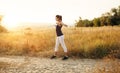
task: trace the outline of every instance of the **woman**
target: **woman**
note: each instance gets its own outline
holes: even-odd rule
[[[57,35],[55,47],[55,52],[53,56],[50,58],[52,59],[56,58],[58,50],[59,45],[60,43],[63,49],[65,54],[63,58],[61,59],[64,60],[68,59],[67,50],[64,40],[64,36],[61,30],[62,26],[66,26],[67,28],[67,25],[62,22],[62,16],[60,15],[56,15],[56,25],[57,23],[56,28],[56,35]]]

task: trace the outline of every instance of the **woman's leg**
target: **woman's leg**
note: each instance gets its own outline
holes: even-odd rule
[[[54,56],[55,55],[56,56],[58,51],[59,43],[60,45],[59,38],[58,36],[56,39],[55,50]]]
[[[59,40],[62,47],[64,51],[66,57],[67,55],[68,57],[67,50],[64,40],[64,36],[60,36]]]

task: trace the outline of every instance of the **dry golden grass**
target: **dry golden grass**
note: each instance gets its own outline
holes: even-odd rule
[[[6,68],[10,66],[10,64],[6,62],[0,62],[0,70],[4,68]]]
[[[98,58],[109,57],[113,56],[119,58],[120,58],[120,27],[114,26],[116,27],[91,27],[85,28],[87,27],[77,28],[75,27],[63,28],[63,30],[65,37],[65,42],[67,46],[69,53],[70,56],[72,56],[84,58]],[[5,33],[0,33],[0,54],[3,55],[21,55],[38,56],[47,57],[52,55],[54,50],[55,42],[55,36],[56,38],[55,32],[55,28],[40,28],[42,29],[32,30],[26,30],[13,32]],[[63,51],[61,47],[59,49],[59,56],[63,55]]]
[[[102,67],[101,63],[99,63],[95,65],[95,69],[94,69],[93,73],[120,73],[120,63],[118,59],[104,59],[104,61],[102,62],[107,63],[103,66]],[[100,69],[100,67],[101,67],[101,68]]]

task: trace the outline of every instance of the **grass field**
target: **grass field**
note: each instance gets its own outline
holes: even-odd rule
[[[115,26],[113,27],[79,27],[81,28],[72,27],[64,28],[62,29],[65,36],[65,42],[69,52],[69,56],[73,57],[88,58],[102,58],[111,57],[120,58],[120,27]],[[0,33],[0,55],[20,55],[35,56],[48,57],[52,55],[54,51],[55,41],[55,36],[56,38],[55,32],[55,28],[41,28],[39,29],[31,29],[33,30],[28,29],[19,31],[15,31],[6,33]],[[63,50],[60,46],[59,50],[59,54],[57,55],[62,56],[63,54]]]

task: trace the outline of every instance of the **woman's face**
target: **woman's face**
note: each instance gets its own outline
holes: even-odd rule
[[[55,17],[56,21],[59,21],[59,18],[56,17],[56,19]]]

